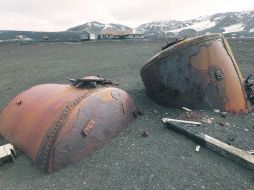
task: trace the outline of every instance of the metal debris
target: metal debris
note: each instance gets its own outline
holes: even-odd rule
[[[73,86],[75,86],[79,88],[87,87],[91,87],[94,88],[99,85],[100,86],[112,85],[116,85],[120,84],[114,81],[115,80],[110,80],[106,79],[99,75],[95,76],[90,76],[79,79],[73,79],[67,78],[67,80],[71,82]]]
[[[168,118],[163,118],[162,120],[164,123],[173,122],[187,124],[197,125],[201,125],[203,123],[191,121],[181,120],[174,119]]]

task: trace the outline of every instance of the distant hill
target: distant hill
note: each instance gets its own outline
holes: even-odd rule
[[[208,16],[199,17],[199,18],[190,20],[182,21],[173,20],[163,21],[155,21],[138,26],[135,30],[143,32],[147,38],[166,38],[170,37],[174,38],[181,37],[188,37],[205,34],[206,33],[222,33],[226,36],[235,37],[254,37],[254,11],[245,11],[243,12],[234,12],[220,13]],[[61,32],[44,32],[22,31],[12,31],[0,30],[0,40],[4,40],[8,39],[10,40],[15,39],[17,35],[24,35],[26,40],[43,40],[43,36],[47,36],[50,41],[75,41],[80,40],[80,36],[84,34],[92,33],[99,34],[103,30],[107,29],[121,31],[127,30],[131,30],[132,28],[125,26],[121,24],[106,24],[94,21],[70,28],[65,31]]]
[[[99,33],[103,30],[107,29],[118,30],[128,30],[132,29],[130,27],[119,24],[114,24],[112,23],[108,24],[104,24],[99,22],[93,21],[95,22],[89,22],[82,25],[76,26],[72,28],[67,29],[66,31],[69,32],[79,32],[81,33],[85,31],[92,33],[98,34]]]
[[[136,28],[144,32],[146,36],[176,37],[181,36],[193,36],[208,33],[208,32],[215,33],[223,33],[226,35],[233,34],[237,36],[254,36],[254,11],[246,11],[244,12],[235,12],[221,13],[208,16],[205,16],[195,19],[183,21],[169,20],[171,21],[156,21],[140,25],[140,26]]]
[[[243,12],[234,12],[220,13],[208,16],[198,17],[200,18],[190,20],[182,21],[173,20],[163,21],[155,21],[148,23],[143,24],[135,28],[140,31],[144,32],[146,37],[187,37],[199,35],[207,33],[223,33],[227,36],[233,35],[237,37],[243,36],[247,37],[254,36],[254,11],[245,11]],[[132,28],[119,24],[105,24],[97,22],[90,22],[68,29],[67,31],[77,32],[81,32],[86,31],[93,33],[99,33],[103,30],[108,28],[116,30],[128,30]]]

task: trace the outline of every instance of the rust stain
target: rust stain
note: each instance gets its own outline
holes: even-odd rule
[[[207,71],[207,73],[206,77],[210,79],[210,83],[216,85],[220,79],[223,84],[223,92],[219,91],[214,91],[214,96],[220,96],[220,93],[224,93],[223,94],[224,101],[223,102],[225,111],[232,112],[239,114],[241,112],[248,112],[248,107],[246,107],[246,101],[243,89],[242,88],[242,82],[238,75],[234,66],[234,64],[228,54],[221,41],[215,41],[208,47],[201,47],[200,53],[190,58],[190,62],[191,66],[197,70]],[[208,70],[213,67],[217,67],[223,74],[223,78],[213,81],[211,76],[208,75]],[[203,86],[204,90],[208,86]]]

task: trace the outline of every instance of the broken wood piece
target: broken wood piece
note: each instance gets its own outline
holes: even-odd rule
[[[203,123],[197,122],[184,120],[180,120],[168,118],[164,118],[161,120],[165,123],[172,122],[180,123],[189,124],[197,125],[201,125]]]
[[[200,148],[200,145],[197,145],[195,149],[196,152],[199,152]]]
[[[14,145],[11,145],[10,143],[5,145],[0,146],[0,158],[1,162],[2,160],[11,159],[14,163],[15,161],[14,157],[16,156],[16,152],[13,146]]]
[[[184,107],[182,107],[182,109],[188,112],[191,112],[192,110],[188,108]]]
[[[210,149],[237,162],[245,166],[250,169],[254,170],[254,157],[250,152],[242,150],[233,146],[231,146],[203,133],[199,133],[194,131],[189,128],[186,128],[184,125],[178,124],[174,122],[164,122],[168,128],[180,133],[182,133],[193,140],[199,144],[209,148]]]

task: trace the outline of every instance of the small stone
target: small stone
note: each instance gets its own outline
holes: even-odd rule
[[[200,148],[200,145],[197,145],[195,149],[196,152],[199,152]]]
[[[221,112],[220,115],[221,117],[226,118],[226,116],[229,114],[226,112]]]
[[[222,122],[219,122],[220,127],[221,126],[225,126],[226,125]]]
[[[153,110],[153,112],[157,114],[159,112],[157,110]]]
[[[212,122],[212,120],[208,118],[202,118],[201,122],[209,124],[213,123]]]
[[[144,116],[144,112],[142,110],[138,110],[138,115],[142,116],[143,114]]]
[[[145,138],[149,136],[148,132],[147,131],[143,131],[141,135],[143,136],[141,137],[145,137]]]
[[[220,113],[220,110],[216,109],[212,110],[216,113]]]

